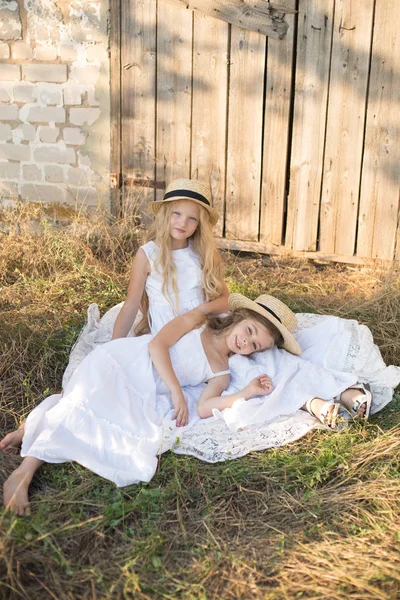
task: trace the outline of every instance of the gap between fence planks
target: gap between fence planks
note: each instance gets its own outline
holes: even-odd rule
[[[286,35],[289,25],[284,19],[285,13],[296,12],[285,7],[272,3],[267,0],[167,0],[172,3],[176,4],[189,10],[197,11],[211,17],[217,18],[242,28],[276,38],[281,39]]]

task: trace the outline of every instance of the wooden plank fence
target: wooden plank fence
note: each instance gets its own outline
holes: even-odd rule
[[[388,261],[399,260],[400,120],[400,5],[398,0],[279,0],[279,33],[273,21],[268,21],[268,35],[260,33],[260,15],[254,31],[235,25],[225,13],[223,20],[212,18],[213,0],[207,0],[207,15],[201,13],[200,2],[175,0],[112,0],[111,31],[113,181],[127,189],[133,185],[144,215],[149,202],[162,196],[164,185],[174,178],[192,177],[211,184],[214,205],[222,215],[215,232],[222,247],[276,254],[290,254],[362,264],[372,259]],[[232,8],[235,0],[218,2]],[[257,9],[255,0],[247,2]]]

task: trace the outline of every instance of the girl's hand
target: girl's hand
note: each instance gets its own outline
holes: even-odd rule
[[[176,419],[176,423],[177,427],[181,427],[188,424],[188,408],[183,395],[182,391],[173,393],[171,395],[174,408],[173,419]]]
[[[264,374],[251,380],[243,390],[243,394],[246,400],[255,397],[259,396],[263,396],[271,393],[274,389],[271,378],[268,375]]]

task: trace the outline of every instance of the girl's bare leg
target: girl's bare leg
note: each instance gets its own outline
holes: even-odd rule
[[[19,449],[22,443],[22,439],[24,435],[24,423],[22,423],[19,428],[7,434],[0,442],[0,448],[3,453],[7,453],[11,449]]]
[[[22,462],[18,468],[17,467],[3,485],[3,503],[6,509],[13,511],[17,516],[25,516],[31,514],[28,498],[28,490],[33,477],[38,468],[43,464],[43,461],[33,457],[27,456]]]

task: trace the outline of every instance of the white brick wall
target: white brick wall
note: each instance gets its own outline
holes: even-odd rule
[[[108,141],[110,124],[109,103],[109,90],[103,88],[109,72],[107,25],[108,0],[81,0],[62,6],[54,0],[10,0],[5,3],[0,1],[0,200],[9,203],[10,195],[27,201],[64,202],[69,204],[95,206],[100,199],[103,205],[109,206],[109,166],[110,150]]]

